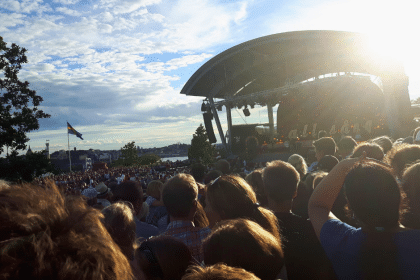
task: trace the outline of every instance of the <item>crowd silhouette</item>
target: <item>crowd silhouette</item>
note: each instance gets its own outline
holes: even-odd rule
[[[287,161],[277,160],[265,163],[244,165],[242,160],[220,160],[209,166],[198,163],[169,163],[159,166],[125,167],[86,171],[39,178],[30,183],[16,183],[0,181],[0,279],[182,279],[186,280],[217,279],[420,279],[420,134],[420,129],[416,129],[407,138],[394,140],[385,136],[358,143],[349,135],[337,141],[323,134],[313,143],[314,151],[304,156],[293,153]]]

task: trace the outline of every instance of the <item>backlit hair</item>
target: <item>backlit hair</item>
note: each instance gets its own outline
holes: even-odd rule
[[[147,187],[146,193],[148,196],[152,196],[156,198],[158,198],[160,195],[160,189],[164,188],[163,187],[163,183],[162,182],[157,180],[154,180],[150,182]]]
[[[212,209],[218,213],[223,220],[242,218],[246,218],[254,221],[271,233],[277,238],[280,239],[277,219],[271,211],[258,205],[256,195],[251,186],[241,177],[230,175],[223,175],[207,186],[207,191],[206,195]]]
[[[379,144],[366,142],[360,144],[355,147],[351,156],[351,158],[356,158],[362,156],[363,152],[367,153],[366,154],[366,157],[376,159],[382,161],[384,157],[384,152],[382,148]]]
[[[400,179],[402,176],[403,170],[408,166],[414,162],[420,159],[420,145],[408,144],[399,144],[401,145],[396,145],[385,155],[384,162],[392,166],[397,175]]]
[[[0,188],[0,264],[0,276],[5,279],[122,279],[132,279],[132,271],[128,261],[101,222],[102,214],[98,211],[88,206],[82,197],[65,197],[54,183],[48,182],[45,187],[27,184],[21,185],[14,185],[9,188]]]
[[[220,223],[206,239],[203,243],[204,257],[205,264],[212,265],[221,262],[233,267],[239,267],[251,272],[261,279],[266,280],[276,279],[284,264],[283,253],[280,242],[278,239],[255,222],[245,219],[237,219],[235,220],[227,220]]]
[[[300,178],[302,178],[306,175],[307,171],[307,166],[306,162],[304,158],[298,154],[292,154],[288,159],[288,163],[290,163],[298,172],[300,176]]]
[[[134,247],[136,236],[136,226],[133,213],[130,207],[126,204],[122,202],[117,202],[103,209],[102,212],[104,216],[103,223],[113,239],[121,249],[127,258],[131,260],[133,257],[134,251]]]
[[[188,270],[187,274],[181,280],[261,280],[252,273],[247,271],[241,268],[231,267],[221,263],[219,263],[211,266],[202,267],[200,266],[191,266]]]
[[[284,201],[292,200],[297,190],[298,184],[300,180],[300,176],[296,169],[289,163],[279,160],[275,161],[269,162],[263,172],[263,179],[266,192],[268,197],[272,199],[275,203],[280,203]]]
[[[165,183],[164,188],[162,193],[163,199],[164,204],[169,214],[174,217],[178,218],[187,217],[197,199],[198,195],[198,187],[194,179],[191,175],[181,173],[172,178]]]

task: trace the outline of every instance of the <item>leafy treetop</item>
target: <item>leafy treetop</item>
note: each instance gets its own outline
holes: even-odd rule
[[[27,58],[25,54],[26,49],[13,44],[8,48],[2,37],[0,37],[0,127],[0,154],[4,151],[4,147],[7,146],[14,150],[22,150],[26,148],[26,142],[30,140],[25,133],[39,129],[39,125],[38,120],[42,118],[48,118],[51,116],[38,109],[38,107],[44,99],[37,95],[35,90],[29,89],[29,82],[25,81],[23,82],[18,79],[18,75],[23,63],[27,63]]]

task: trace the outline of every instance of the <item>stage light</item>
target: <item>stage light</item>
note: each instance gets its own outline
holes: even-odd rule
[[[248,108],[244,108],[246,109],[243,109],[243,112],[245,116],[246,117],[250,116],[250,112]]]
[[[250,105],[251,109],[254,109],[255,104],[253,103]]]
[[[205,107],[207,107],[205,103],[204,104],[204,100],[201,106],[201,110],[202,112],[206,112],[207,110],[207,108]]]
[[[218,111],[222,111],[222,105],[218,105],[217,109]]]

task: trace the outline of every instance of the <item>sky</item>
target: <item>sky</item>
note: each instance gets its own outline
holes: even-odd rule
[[[349,1],[307,0],[140,0],[0,0],[0,35],[7,44],[15,43],[27,49],[28,63],[22,67],[18,78],[28,81],[30,85],[44,100],[39,108],[50,114],[52,118],[40,120],[40,129],[28,134],[31,150],[38,151],[44,149],[48,139],[51,153],[68,147],[66,120],[83,135],[84,141],[70,134],[70,148],[99,150],[119,149],[127,143],[133,141],[139,146],[145,148],[160,147],[180,142],[189,144],[196,129],[203,121],[200,108],[203,98],[191,97],[180,94],[181,89],[195,71],[215,55],[240,43],[270,34],[303,30],[333,30],[359,32],[369,35],[376,44],[378,52],[387,52],[403,61],[409,80],[410,99],[420,98],[420,64],[418,30],[420,23],[415,1],[380,1],[358,0]],[[251,111],[251,117],[245,118],[240,109],[232,112],[233,124],[267,122],[266,108],[256,108]],[[227,127],[224,110],[219,114],[225,132]]]

